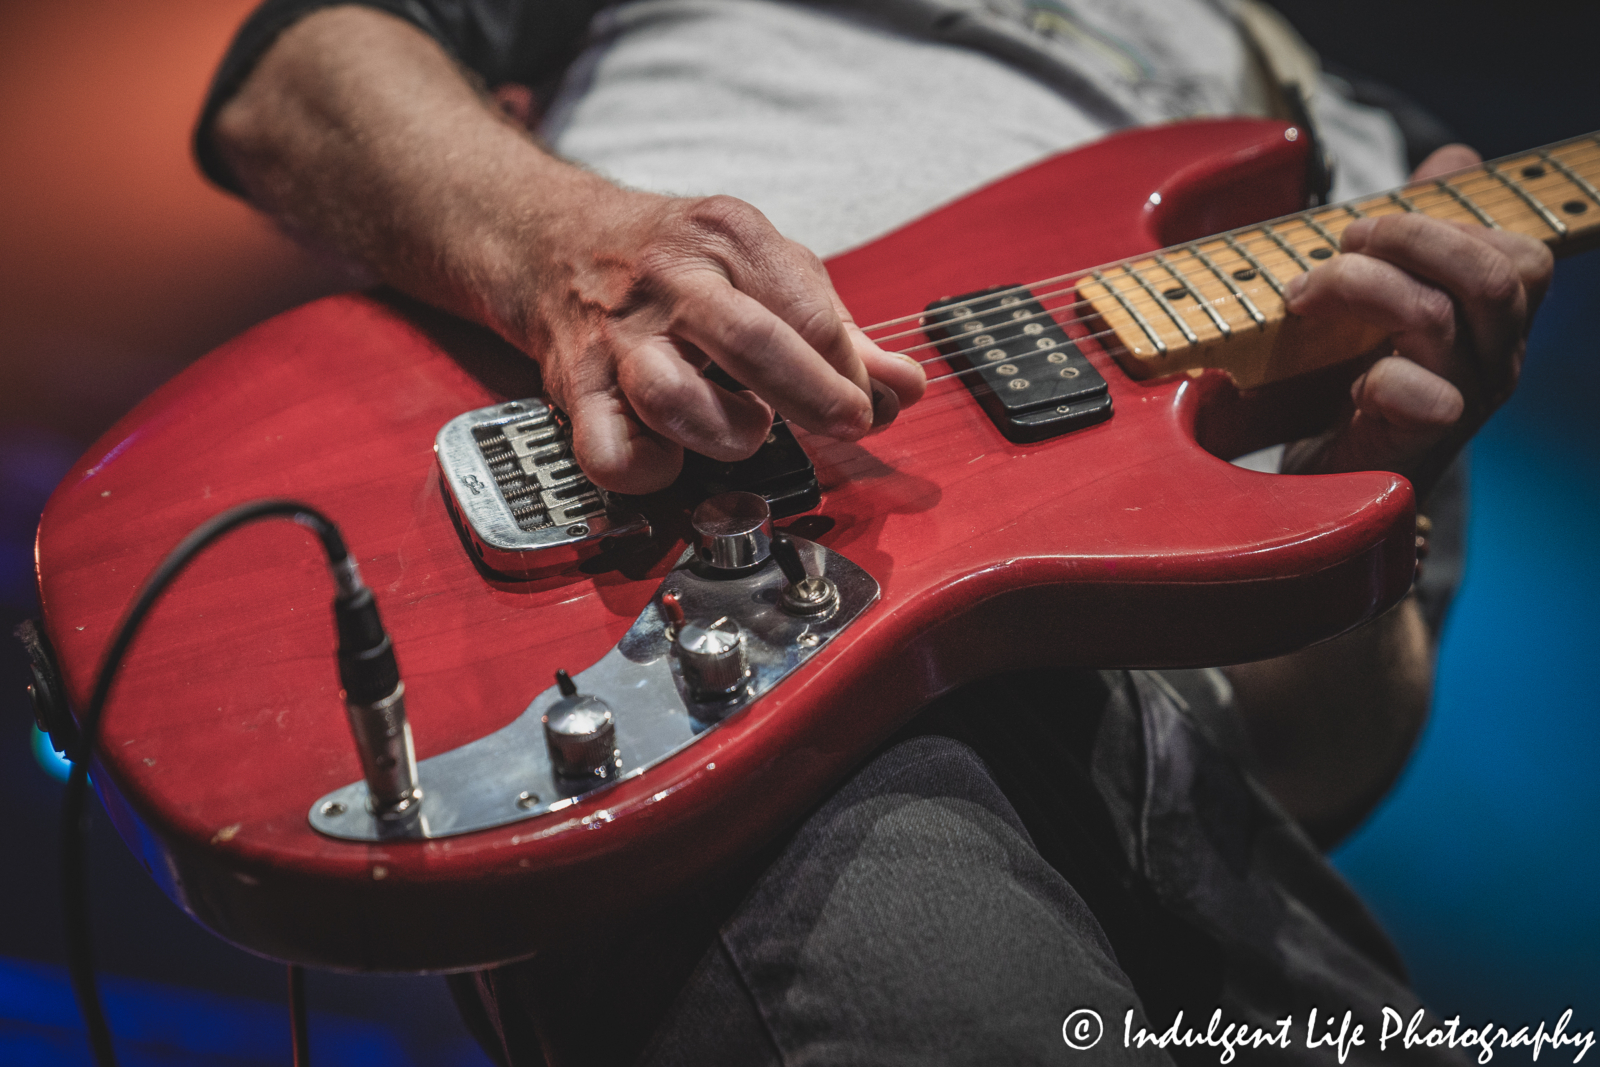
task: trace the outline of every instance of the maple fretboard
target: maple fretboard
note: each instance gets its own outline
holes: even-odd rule
[[[1366,353],[1383,339],[1381,331],[1361,322],[1305,329],[1285,309],[1283,291],[1288,281],[1339,254],[1341,233],[1357,218],[1412,213],[1534,236],[1561,254],[1591,247],[1600,237],[1600,135],[1590,134],[1370,197],[1298,213],[1091,271],[1077,281],[1077,296],[1108,348],[1132,377],[1148,378],[1213,367],[1226,369],[1240,387],[1254,387]]]

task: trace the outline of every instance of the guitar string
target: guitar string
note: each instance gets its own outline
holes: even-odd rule
[[[1247,235],[1249,240],[1268,240],[1272,243],[1259,251],[1245,244],[1245,250],[1259,257],[1283,252],[1285,248],[1262,231],[1264,225],[1278,227],[1301,226],[1312,232],[1311,239],[1301,241],[1285,240],[1284,244],[1295,251],[1329,246],[1328,241],[1315,231],[1306,220],[1317,216],[1310,213],[1301,213],[1260,224],[1242,227],[1166,249],[1159,250],[1100,265],[1002,289],[943,305],[937,312],[968,308],[980,301],[992,300],[1026,292],[1033,299],[1043,300],[1070,292],[1072,287],[1059,289],[1043,295],[1030,292],[1035,288],[1070,280],[1075,284],[1088,277],[1097,270],[1103,272],[1121,269],[1125,272],[1117,277],[1132,277],[1133,265],[1148,261],[1148,266],[1135,268],[1141,271],[1158,270],[1162,265],[1154,260],[1155,255],[1163,254],[1167,264],[1176,267],[1187,263],[1200,262],[1200,257],[1196,252],[1184,251],[1174,253],[1174,249],[1194,247],[1241,235]],[[1499,193],[1492,197],[1481,193],[1473,202],[1486,213],[1509,204],[1529,212],[1531,217],[1548,229],[1548,224],[1530,209],[1519,195],[1501,186]],[[903,323],[910,323],[930,314],[926,311],[903,315],[861,328],[875,344],[923,333],[920,327],[904,330],[894,334],[871,337],[872,332]],[[1124,295],[1139,301],[1141,305],[1149,302],[1151,310],[1161,317],[1161,308],[1139,287],[1119,291]],[[1350,205],[1360,209],[1360,204],[1375,201],[1374,208],[1397,206],[1386,195],[1359,202],[1351,201]],[[1197,312],[1204,314],[1204,308],[1197,303],[1180,308],[1187,319]],[[1237,258],[1239,253],[1224,245],[1206,254],[1221,256],[1231,254]],[[1071,304],[1059,305],[1051,310],[1057,312],[1089,304],[1089,300],[1080,300]],[[1188,291],[1194,288],[1187,278],[1170,279]],[[1467,211],[1453,200],[1438,205]],[[1422,187],[1418,192],[1439,191],[1437,186]],[[1151,286],[1164,292],[1170,289],[1172,285],[1155,285]],[[1346,205],[1334,205],[1324,210],[1341,210]],[[1195,271],[1202,278],[1211,272],[1208,266],[1205,272]],[[1308,273],[1293,262],[1293,267],[1300,273]],[[1231,303],[1238,303],[1238,299],[1230,292]],[[1386,214],[1407,214],[1403,210],[1399,212],[1386,212]],[[1221,302],[1225,307],[1230,301],[1225,299]],[[1207,313],[1202,321],[1211,321]],[[1454,221],[1477,221],[1469,218]],[[1067,321],[1078,322],[1082,318],[1075,318]],[[1417,214],[1428,214],[1425,209]],[[1256,270],[1246,264],[1246,269]],[[1404,190],[1396,190],[1404,195]],[[1180,296],[1172,299],[1184,299]]]
[[[986,294],[971,301],[950,304],[938,310],[943,310],[973,303],[979,300],[992,300],[1010,293],[1026,292],[1042,305],[1049,298],[1072,292],[1071,286],[1041,294],[1031,293],[1032,288],[1070,278],[1074,282],[1080,282],[1095,270],[1115,269],[1120,264],[1111,264],[1107,267],[1091,268],[1086,272],[1072,272],[1039,282]],[[1042,349],[1037,352],[1025,352],[1020,355],[1008,356],[1006,361],[984,364],[975,364],[927,379],[924,385],[965,377],[981,371],[985,366],[997,366],[1007,362],[1015,363],[1030,357],[1047,355],[1047,350]],[[1092,302],[1087,300],[1080,300],[1075,302],[1046,308],[1042,311],[1012,318],[989,328],[997,331],[1042,318],[1055,319],[1056,313]],[[931,340],[903,349],[887,349],[895,354],[908,355],[913,352],[937,347],[957,339],[959,334],[939,340]],[[1098,331],[1090,331],[1078,337],[1067,336],[1074,343],[1085,340],[1101,340],[1118,332],[1115,328],[1109,327]],[[1505,195],[1492,201],[1485,199],[1479,205],[1483,210],[1513,202],[1522,204],[1521,198],[1508,191]],[[927,358],[916,361],[921,366],[955,358],[955,354],[938,353]],[[1083,325],[1089,320],[1083,316],[1076,316],[1065,320],[1054,320],[1064,329],[1072,325]],[[874,340],[879,342],[897,337],[925,335],[925,330],[921,328]],[[1130,297],[1145,296],[1141,288],[1121,291],[1123,295]],[[1181,309],[1186,316],[1195,311],[1204,311],[1197,305],[1185,305]],[[1326,246],[1326,241],[1319,238],[1298,247],[1305,247],[1309,245]],[[1183,285],[1199,300],[1199,293],[1193,293],[1193,286]],[[1123,262],[1134,263],[1146,257],[1137,257]],[[1177,257],[1169,257],[1167,262],[1176,264]],[[1190,254],[1187,258],[1194,259],[1199,258]],[[1210,321],[1208,314],[1203,321]],[[1152,267],[1160,266],[1152,261]],[[1107,289],[1112,288],[1102,283]],[[1158,318],[1158,323],[1165,318]]]
[[[1217,328],[1208,306],[1213,310],[1243,303],[1230,291],[1226,297],[1215,300],[1206,299],[1193,284],[1186,281],[1176,287],[1185,291],[1170,296],[1171,287],[1162,288],[1152,283],[1150,288],[1161,288],[1162,294],[1176,316],[1171,314],[1146,291],[1138,278],[1128,272],[1099,282],[1120,304],[1125,301],[1137,304],[1137,310],[1152,317],[1150,332],[1165,334],[1169,328],[1182,334],[1184,325],[1189,325],[1191,334],[1197,324],[1202,331]],[[1042,310],[1024,315],[1013,314],[1011,318],[987,327],[994,330],[1022,325],[1047,317],[1063,326],[1086,325],[1093,321],[1094,315],[1077,315],[1064,319],[1056,317],[1061,313],[1094,304],[1089,298],[1046,307]],[[1073,285],[1043,293],[1032,293],[1033,288],[1057,280],[1051,279],[984,295],[976,300],[991,300],[1007,292],[1027,292],[1029,297],[1042,305],[1050,299],[1072,293],[1075,287],[1096,270],[1116,269],[1118,264],[1107,268],[1092,268],[1087,272],[1060,276],[1073,281]],[[889,353],[905,355],[938,347],[944,340],[929,340],[902,348],[885,347],[884,342],[907,337],[927,336],[927,327],[935,325],[954,325],[932,323],[892,335],[869,339]],[[1233,329],[1246,329],[1253,325],[1264,325],[1253,322],[1228,322],[1228,317],[1219,310],[1217,314],[1229,327],[1228,334],[1218,330],[1219,337],[1230,336]],[[1119,289],[1109,283],[1115,278],[1131,278],[1135,284],[1125,289]],[[1181,336],[1169,342],[1179,349],[1197,343]],[[1266,292],[1258,291],[1246,295],[1265,302]],[[937,355],[916,361],[922,365],[943,357]],[[1194,303],[1177,304],[1191,296],[1195,297]],[[1298,273],[1290,278],[1310,272],[1297,267]],[[959,307],[958,303],[944,307]]]
[[[1318,213],[1331,211],[1348,214],[1347,208],[1354,207],[1360,210],[1363,204],[1374,204],[1376,208],[1396,206],[1390,198],[1390,193],[1386,192],[1364,198],[1294,213],[1253,225],[1244,226],[1189,242],[1188,245],[1198,245],[1259,230],[1266,226],[1286,225],[1295,223],[1308,226],[1306,219],[1317,219]],[[1459,182],[1466,179],[1490,177],[1486,163],[1466,170],[1450,173],[1419,183],[1409,183],[1391,191],[1409,199],[1427,192],[1440,192],[1439,182]],[[1008,290],[989,293],[978,299],[988,299],[1040,285],[1051,284],[1071,277],[1073,273],[1086,274],[1095,269],[1106,270],[1152,257],[1156,251],[1094,267],[1012,287]],[[1497,182],[1488,193],[1478,194],[1479,198],[1472,201],[1483,210],[1512,204],[1530,212],[1537,217],[1517,193]],[[925,311],[888,319],[862,328],[865,333],[919,318]],[[1591,150],[1600,150],[1600,143],[1592,143],[1592,135],[1581,137],[1547,146],[1545,150],[1549,151],[1580,141],[1585,142],[1579,147]],[[1498,166],[1511,160],[1538,159],[1527,152],[1488,162]],[[1564,175],[1558,176],[1572,186],[1579,199],[1587,198],[1587,194]],[[1184,253],[1178,257],[1168,257],[1171,262],[1199,259],[1192,253]],[[1593,161],[1567,159],[1562,161],[1569,166],[1586,166]],[[1440,205],[1467,211],[1453,197]],[[962,307],[972,301],[947,304],[946,308]],[[1326,243],[1319,238],[1297,247]],[[1156,252],[1164,252],[1172,249],[1163,249]],[[1278,248],[1274,241],[1273,249]]]
[[[981,366],[971,366],[928,378],[924,384],[930,388],[930,394],[912,408],[908,409],[895,423],[903,432],[928,419],[937,419],[936,427],[944,427],[943,415],[950,408],[969,398],[975,390],[957,387],[932,390],[932,386],[968,376],[980,370]],[[1069,280],[1075,284],[1090,274],[1094,269],[1113,270],[1124,264],[1133,264],[1153,257],[1154,252],[1107,264],[1101,267],[1069,272],[1036,282],[1013,286],[945,305],[944,310],[967,307],[981,301],[1002,298],[1007,295],[1022,295],[1042,302],[1072,291],[1069,286],[1041,295],[1031,292],[1035,288]],[[1300,213],[1277,220],[1269,220],[1268,225],[1279,225],[1286,221],[1303,223],[1307,216],[1315,218],[1324,211],[1342,211],[1347,205],[1359,208],[1362,203],[1377,201],[1377,206],[1394,203],[1385,193],[1362,201],[1352,201]],[[1498,184],[1493,197],[1482,193],[1474,195],[1473,202],[1486,211],[1509,204],[1522,208],[1527,206],[1516,193]],[[1421,191],[1438,190],[1437,181],[1486,176],[1487,170],[1481,165],[1476,168],[1441,176],[1420,186]],[[1547,146],[1543,150],[1549,152],[1567,145],[1583,142],[1580,147],[1593,151],[1600,148],[1600,140],[1596,140],[1593,135],[1586,135]],[[869,331],[924,319],[928,312],[922,311],[881,322],[865,328]],[[1116,332],[1113,328],[1099,331],[1091,331],[1072,339],[1074,343],[1089,340],[1099,341]],[[1580,175],[1585,177],[1591,164],[1600,160],[1591,160],[1586,156],[1580,159],[1563,158],[1562,162],[1571,167],[1581,167]],[[1535,160],[1530,155],[1524,154],[1506,157],[1491,162],[1502,165],[1512,160]],[[1192,246],[1202,246],[1223,236],[1219,234],[1188,243]],[[1261,229],[1258,225],[1243,227],[1226,235]],[[1054,308],[1046,308],[1047,312],[1058,312],[1077,305],[1059,305]],[[919,362],[926,364],[947,358],[941,354]],[[1081,323],[1082,319],[1074,318],[1060,325],[1064,327]],[[925,333],[920,327],[901,336]],[[1193,253],[1185,253],[1183,259],[1198,260]],[[986,383],[982,383],[982,388],[989,392],[995,391]],[[1406,196],[1411,186],[1396,191]],[[1144,296],[1142,288],[1128,294]],[[915,347],[921,348],[932,347],[931,343]],[[1177,262],[1176,257],[1168,257],[1169,262]],[[1319,240],[1310,244],[1326,243]],[[1582,198],[1589,199],[1586,192]],[[1032,318],[1040,317],[1035,313]]]
[[[1186,273],[1176,277],[1152,278],[1147,275],[1164,267],[1151,253],[1119,262],[1073,272],[992,292],[891,321],[904,322],[952,310],[970,311],[976,303],[1026,294],[1026,298],[1042,303],[1053,298],[1072,294],[1083,281],[1092,279],[1092,274],[1113,272],[1110,277],[1096,281],[1114,299],[1119,297],[1135,304],[1141,312],[1151,316],[1157,326],[1174,317],[1145,289],[1146,285],[1162,294],[1185,325],[1194,322],[1215,324],[1205,306],[1226,308],[1242,303],[1226,281],[1214,279],[1228,294],[1219,300],[1206,299]],[[872,337],[868,331],[882,328],[882,323],[863,329],[873,343],[889,351],[905,354],[929,347],[931,342],[900,349],[886,347],[887,342],[923,335],[929,323],[925,323],[891,334]],[[1261,268],[1249,266],[1246,260],[1238,259],[1245,267],[1230,270],[1218,268],[1233,278],[1234,283],[1251,281],[1270,268],[1264,263]],[[1050,316],[1093,305],[1094,301],[1087,298],[1080,299],[1048,308]],[[1292,262],[1288,266],[1296,273],[1280,278],[1285,272],[1283,264],[1278,265],[1272,276],[1282,283],[1310,271]],[[1165,265],[1180,269],[1186,260],[1199,260],[1194,253],[1165,256]],[[1296,250],[1329,246],[1319,237],[1310,241],[1286,244]],[[1268,300],[1268,292],[1282,302],[1269,282],[1266,287],[1246,296],[1253,300]],[[1283,249],[1275,242],[1264,250],[1245,247],[1246,251],[1260,258]],[[1035,312],[1026,316],[1013,315],[1006,323],[1024,323],[1044,317],[1043,313]],[[1056,319],[1064,325],[1087,322],[1088,316],[1075,315],[1068,319]],[[1039,294],[1037,288],[1069,281],[1067,286]],[[1120,289],[1111,283],[1120,278],[1133,282],[1128,288]],[[1228,324],[1231,329],[1257,325],[1253,321]],[[1239,269],[1250,271],[1252,278],[1237,278]],[[1214,254],[1239,253],[1222,246]],[[1190,296],[1197,298],[1193,304],[1176,304]],[[1182,333],[1182,327],[1175,320],[1172,327]],[[1207,274],[1196,271],[1202,279]],[[1172,295],[1174,288],[1183,291]]]
[[[1133,270],[1146,274],[1162,269],[1163,265],[1153,259],[1155,252],[1119,262],[1073,272],[985,294],[915,315],[907,315],[865,328],[864,332],[946,311],[950,309],[968,310],[976,303],[1026,293],[1028,298],[1041,302],[1072,293],[1078,284],[1087,279],[1095,272],[1122,271],[1099,283],[1115,295],[1125,297],[1138,305],[1143,312],[1154,316],[1157,323],[1165,322],[1168,317],[1164,310],[1145,290]],[[1158,280],[1147,277],[1143,279],[1175,306],[1173,310],[1179,312],[1184,321],[1215,324],[1204,305],[1226,308],[1241,302],[1230,290],[1221,300],[1206,300],[1198,291],[1199,287],[1185,275]],[[895,333],[868,338],[880,347],[891,341],[923,334],[926,326],[918,326]],[[1093,300],[1081,298],[1073,302],[1056,305],[1048,309],[1051,316],[1093,304]],[[1296,251],[1308,248],[1328,247],[1328,243],[1319,236],[1304,242],[1285,242]],[[1192,253],[1165,256],[1166,266],[1179,267],[1186,261],[1197,261],[1199,257]],[[1256,255],[1264,256],[1283,249],[1275,242],[1264,250],[1246,249]],[[1051,285],[1063,281],[1071,281],[1071,285],[1041,293],[1033,291],[1042,286]],[[1024,323],[1044,316],[1036,312],[1026,317],[1015,316],[1007,323]],[[1118,289],[1108,283],[1117,279],[1130,279],[1134,284],[1126,289]],[[930,346],[923,344],[904,349],[885,349],[903,354]],[[1085,322],[1087,316],[1075,316],[1071,319],[1060,320],[1063,324]],[[1238,254],[1224,246],[1207,255]],[[1252,322],[1229,323],[1230,328],[1245,328],[1256,324]],[[1309,272],[1295,263],[1292,277]],[[1238,282],[1254,280],[1235,278],[1236,272],[1218,268]],[[1266,299],[1267,291],[1258,289],[1252,299]],[[1196,297],[1196,303],[1175,305],[1189,296]],[[1246,263],[1245,269],[1258,276],[1262,272]],[[1173,288],[1183,289],[1181,294],[1167,296]],[[1211,274],[1208,267],[1205,273],[1195,271],[1202,279]],[[1227,290],[1229,285],[1218,277],[1217,283]],[[1209,237],[1205,242],[1192,242],[1197,245],[1218,239]],[[1521,199],[1511,196],[1506,201]],[[1499,205],[1487,204],[1485,209]],[[1148,266],[1135,266],[1147,262]]]

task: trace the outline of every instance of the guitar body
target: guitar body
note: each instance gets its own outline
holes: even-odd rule
[[[1090,342],[1083,347],[1109,383],[1116,410],[1109,422],[1033,445],[1008,443],[958,380],[938,383],[888,431],[852,445],[803,436],[824,491],[816,513],[783,523],[849,558],[882,584],[882,598],[796,675],[664,764],[565,810],[495,829],[440,840],[357,843],[320,836],[306,820],[314,799],[360,777],[334,669],[329,580],[309,534],[287,522],[249,527],[208,550],[158,605],[133,647],[106,711],[93,779],[123,835],[174,900],[222,937],[266,956],[349,970],[438,971],[520,958],[567,937],[573,899],[587,916],[626,911],[769,840],[805,813],[925,702],[965,681],[1027,665],[1148,666],[1237,662],[1286,652],[1356,626],[1400,599],[1413,578],[1413,503],[1409,483],[1387,472],[1289,478],[1237,469],[1217,457],[1286,438],[1299,427],[1237,393],[1219,374],[1135,383]],[[84,706],[104,647],[139,583],[186,532],[227,506],[268,495],[304,499],[338,521],[382,607],[400,658],[419,759],[458,747],[510,723],[563,667],[575,673],[602,657],[645,607],[682,549],[678,525],[658,521],[654,544],[522,582],[477,570],[447,512],[431,447],[439,427],[463,411],[538,392],[536,365],[485,333],[413,304],[344,294],[280,315],[205,357],[139,406],[82,458],[51,499],[39,531],[37,561],[45,618],[76,707]],[[861,323],[915,312],[938,297],[1053,275],[1299,208],[1305,151],[1275,123],[1228,120],[1128,132],[1014,175],[829,263],[839,290]]]

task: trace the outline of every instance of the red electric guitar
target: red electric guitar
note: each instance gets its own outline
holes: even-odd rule
[[[1380,472],[1289,478],[1233,467],[1225,459],[1302,434],[1324,415],[1275,381],[1345,361],[1376,343],[1358,328],[1309,336],[1282,310],[1281,282],[1337,253],[1339,234],[1354,217],[1411,211],[1521,231],[1571,251],[1600,237],[1600,140],[1585,137],[1352,204],[1302,212],[1306,140],[1278,123],[1226,119],[1127,132],[1019,172],[828,264],[843,299],[884,344],[933,356],[929,396],[884,433],[854,444],[799,436],[816,474],[783,466],[771,498],[784,518],[807,576],[685,557],[683,498],[620,502],[591,492],[563,456],[560,418],[540,408],[536,364],[484,332],[397,298],[344,294],[265,322],[192,366],[122,420],[75,467],[47,505],[36,545],[42,604],[72,702],[82,707],[109,636],[137,586],[183,534],[227,506],[264,496],[302,498],[339,522],[386,617],[404,676],[423,792],[420,818],[386,827],[369,815],[333,662],[328,577],[310,538],[289,523],[250,527],[209,550],[158,605],[135,644],[106,711],[93,779],[124,837],[175,901],[222,937],[271,957],[344,969],[410,971],[477,966],[524,956],[565,936],[569,901],[622,912],[771,838],[817,802],[922,704],[962,682],[1025,665],[1145,666],[1232,663],[1287,652],[1353,627],[1399,600],[1414,575],[1413,494],[1404,478]],[[560,668],[616,709],[615,746],[587,790],[556,776],[539,723],[563,696],[549,681]],[[707,467],[704,491],[740,472]],[[790,592],[823,577],[812,603]]]

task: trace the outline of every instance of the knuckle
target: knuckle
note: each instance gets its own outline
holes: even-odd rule
[[[791,324],[808,343],[819,350],[834,348],[844,341],[843,324],[834,313],[831,307],[823,305],[804,309]]]
[[[760,241],[774,235],[770,224],[760,212],[749,204],[730,195],[718,194],[695,201],[688,210],[687,221],[697,235],[731,244],[740,247]]]
[[[845,390],[837,390],[830,396],[820,400],[818,404],[818,412],[823,425],[833,427],[854,425],[862,422],[864,414],[868,411],[866,397],[852,388]]]
[[[627,373],[621,378],[628,401],[648,425],[676,427],[680,424],[692,398],[688,383],[678,376],[641,373]]]
[[[1484,257],[1477,285],[1478,298],[1492,306],[1507,307],[1514,305],[1521,291],[1521,279],[1507,256],[1492,251]]]
[[[1453,334],[1455,327],[1455,306],[1449,296],[1440,290],[1420,285],[1415,292],[1408,317],[1418,328],[1439,336],[1448,336]]]

